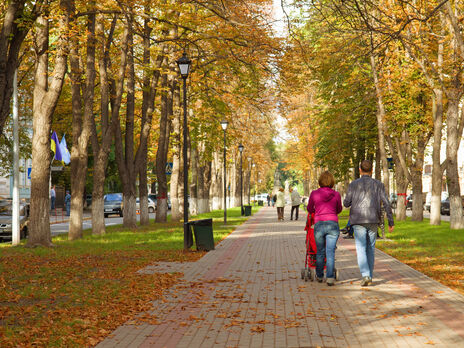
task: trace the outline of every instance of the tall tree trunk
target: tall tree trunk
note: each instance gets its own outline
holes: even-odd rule
[[[198,158],[197,145],[193,146],[190,146],[191,179],[189,192],[190,194],[189,211],[191,215],[198,215],[198,175],[199,177],[198,168]]]
[[[432,225],[440,225],[441,221],[441,198],[443,179],[443,171],[441,163],[441,147],[443,120],[443,93],[441,89],[434,89],[433,98],[433,141],[432,164],[432,195],[431,200],[430,223]]]
[[[129,41],[128,52],[128,58],[127,62],[128,66],[126,108],[125,131],[125,139],[124,144],[122,138],[122,131],[120,126],[120,122],[116,122],[115,138],[116,160],[123,189],[123,227],[135,229],[137,227],[136,208],[136,175],[138,172],[134,166],[134,128],[135,106],[135,69],[132,26],[132,20],[127,23],[129,32],[128,43]],[[145,202],[140,202],[140,204],[145,204]]]
[[[25,1],[8,1],[3,4],[7,4],[5,10],[2,14],[2,22],[0,28],[0,136],[2,135],[5,123],[10,115],[10,105],[14,87],[13,82],[14,73],[19,64],[19,55],[23,42],[41,11],[42,12],[43,0],[39,1],[35,1],[34,5],[30,5]]]
[[[145,13],[147,16],[144,20],[144,35],[142,39],[143,41],[143,65],[144,69],[143,82],[143,89],[142,94],[143,98],[142,103],[142,113],[141,128],[142,132],[148,121],[148,115],[147,113],[151,102],[150,98],[153,94],[150,90],[151,75],[150,68],[151,57],[150,50],[150,37],[152,30],[149,17],[150,9],[150,2],[145,2]],[[140,218],[140,225],[149,225],[149,217],[148,204],[144,203],[148,201],[147,173],[148,155],[148,143],[146,144],[141,144],[140,167],[138,168],[139,182],[139,196]]]
[[[140,225],[149,225],[149,213],[147,204],[141,204],[148,201],[148,190],[147,167],[147,159],[146,155],[142,161],[141,166],[139,170],[139,195],[140,217]],[[148,150],[146,145],[144,150],[147,154]]]
[[[378,109],[376,114],[377,118],[378,140],[378,147],[380,154],[380,158],[382,166],[382,181],[385,187],[387,195],[389,194],[389,174],[386,150],[385,131],[386,133],[385,116],[385,109],[383,101],[383,96],[382,89],[378,77],[375,59],[374,54],[370,54],[370,61],[374,84],[375,85]]]
[[[167,221],[167,186],[166,167],[169,138],[170,123],[169,116],[169,109],[170,97],[170,91],[162,91],[161,100],[161,112],[159,126],[159,132],[160,132],[156,157],[156,173],[158,185],[157,200],[157,207],[156,222],[163,222]],[[166,88],[170,85],[167,74],[163,74],[161,85]]]
[[[84,85],[79,59],[79,39],[76,35],[71,41],[71,52],[70,57],[72,92],[72,99],[73,119],[72,123],[73,131],[73,143],[71,151],[71,207],[68,239],[73,240],[82,238],[83,209],[84,203],[84,195],[88,161],[88,148],[92,125],[91,120],[93,117],[94,95],[96,74],[95,67],[95,53],[96,49],[95,30],[95,13],[88,14],[87,33],[86,80]],[[96,6],[92,0],[90,7],[92,10]],[[75,9],[73,8],[69,16],[73,16]]]
[[[206,162],[205,164],[201,165],[199,169],[198,180],[198,213],[200,214],[205,213],[210,211],[209,204],[209,193],[211,181],[211,162]]]
[[[449,193],[450,209],[450,229],[460,229],[464,228],[463,214],[462,201],[460,191],[459,176],[457,158],[458,149],[459,147],[462,134],[459,134],[458,120],[459,118],[459,111],[460,94],[457,90],[449,93],[449,97],[447,117],[447,131],[446,154],[446,167],[447,181]]]
[[[221,183],[222,185],[222,164],[219,160],[219,155],[214,152],[213,157],[211,170],[212,174],[210,192],[210,196],[212,196],[212,210],[217,210],[222,208],[221,196],[220,192],[222,191]],[[227,177],[230,178],[230,173],[228,173]]]
[[[375,179],[381,181],[381,156],[379,148],[379,147],[378,143],[376,147],[375,160]]]
[[[414,164],[411,169],[412,187],[413,194],[412,217],[411,219],[414,221],[423,221],[423,214],[424,204],[423,200],[422,179],[424,161],[425,151],[430,135],[425,137],[420,137],[417,142],[416,156]]]
[[[49,186],[51,157],[50,152],[50,141],[52,117],[60,95],[66,70],[67,60],[64,49],[66,44],[63,36],[60,37],[57,44],[58,50],[55,60],[54,71],[49,78],[48,69],[48,56],[49,24],[45,16],[40,16],[37,20],[37,24],[34,43],[35,47],[36,59],[33,99],[33,123],[32,158],[30,216],[28,246],[52,246],[51,239],[49,212],[50,211]],[[65,18],[61,24],[61,28],[67,28],[69,19]]]
[[[172,132],[171,136],[172,140],[172,150],[173,166],[172,170],[170,187],[171,209],[171,221],[179,221],[182,219],[183,213],[180,208],[181,202],[179,198],[182,196],[179,191],[179,188],[183,180],[180,173],[181,169],[181,112],[175,112],[172,122]],[[177,86],[174,96],[177,105],[180,105],[180,90]]]
[[[406,199],[408,183],[409,183],[408,176],[405,154],[406,140],[404,137],[405,132],[402,132],[402,139],[395,138],[395,143],[393,143],[393,139],[390,137],[386,137],[393,157],[395,168],[395,177],[398,197],[396,213],[396,218],[399,222],[406,219]]]
[[[109,153],[112,142],[116,122],[120,122],[118,116],[122,99],[127,61],[128,30],[124,30],[121,47],[120,60],[117,81],[113,79],[108,79],[108,68],[111,64],[109,57],[109,51],[118,17],[114,16],[108,36],[105,40],[105,30],[102,17],[97,23],[97,28],[100,38],[101,51],[103,52],[103,56],[99,61],[100,89],[101,120],[100,124],[101,134],[101,140],[99,140],[96,121],[93,117],[92,120],[92,129],[91,140],[94,159],[94,167],[92,199],[92,233],[95,235],[103,235],[105,231],[104,208],[104,186]],[[111,121],[110,116],[109,107],[110,101],[112,106],[111,111]]]

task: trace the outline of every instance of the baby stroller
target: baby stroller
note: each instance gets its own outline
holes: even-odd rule
[[[314,233],[314,214],[308,214],[305,230],[307,232],[306,237],[306,246],[305,267],[301,269],[301,279],[314,281],[316,274],[316,262],[317,248]],[[338,280],[339,278],[339,271],[334,267],[335,279]]]

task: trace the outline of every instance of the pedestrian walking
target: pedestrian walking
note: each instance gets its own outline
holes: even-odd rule
[[[299,207],[301,203],[301,197],[296,189],[290,188],[291,204],[292,204],[291,213],[291,219],[289,220],[293,220],[293,214],[295,210],[295,220],[298,220],[299,212]]]
[[[355,240],[358,264],[362,277],[361,286],[369,286],[372,282],[375,257],[375,246],[378,228],[383,218],[381,204],[386,211],[389,227],[389,232],[392,232],[394,228],[394,223],[392,211],[389,200],[386,195],[384,185],[379,181],[372,178],[372,163],[367,160],[362,160],[360,167],[360,178],[350,183],[343,203],[345,207],[351,207],[349,220],[353,228]]]
[[[276,199],[275,204],[277,208],[277,213],[279,222],[284,220],[284,211],[285,201],[284,190],[283,188],[279,188],[279,190],[276,194]]]
[[[55,185],[53,185],[50,191],[51,208],[52,212],[53,211],[55,210],[56,194]]]
[[[308,213],[314,213],[314,233],[317,247],[316,264],[316,280],[322,283],[324,272],[324,259],[326,259],[326,279],[327,285],[332,286],[335,284],[335,251],[340,232],[338,222],[338,215],[342,210],[341,197],[339,193],[333,189],[335,182],[333,175],[328,171],[324,171],[320,176],[318,181],[320,188],[311,192],[307,208]]]
[[[274,207],[277,199],[277,195],[275,193],[272,198],[272,207]]]
[[[268,193],[267,198],[267,202],[269,208],[270,205],[271,197]]]
[[[70,216],[71,199],[71,196],[69,191],[66,191],[65,199],[64,199],[66,210],[66,216]]]

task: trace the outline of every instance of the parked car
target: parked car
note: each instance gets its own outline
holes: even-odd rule
[[[148,212],[150,213],[154,213],[156,209],[156,205],[154,201],[150,198],[148,196]],[[136,200],[136,209],[140,209],[140,200],[138,197]]]
[[[411,194],[406,197],[406,209],[411,209],[412,211],[412,207],[413,201],[412,194]]]
[[[154,201],[155,205],[155,209],[156,209],[157,201],[157,194],[149,194],[148,197]],[[171,204],[170,195],[168,194],[167,202],[168,208],[169,211],[171,208]]]
[[[426,195],[424,207],[426,211],[430,212],[431,210],[431,199],[432,195],[431,192],[428,192]]]
[[[0,239],[3,241],[12,241],[12,200],[0,200]],[[29,204],[25,203],[20,203],[20,213],[19,211],[20,219],[20,239],[27,238],[28,234],[29,212]]]
[[[446,197],[446,198],[441,201],[441,204],[440,211],[442,215],[450,215],[450,205],[449,196]],[[464,210],[464,196],[461,196],[462,206]]]
[[[448,197],[441,201],[441,205],[440,210],[441,215],[450,215],[450,206],[449,197]]]
[[[123,217],[123,197],[122,193],[111,193],[104,196],[104,214],[105,218],[112,214],[117,214],[121,217]]]

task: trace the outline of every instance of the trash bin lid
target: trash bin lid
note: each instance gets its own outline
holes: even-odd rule
[[[190,221],[189,223],[194,226],[212,226],[212,221],[213,221],[210,217],[209,219],[205,219]]]

